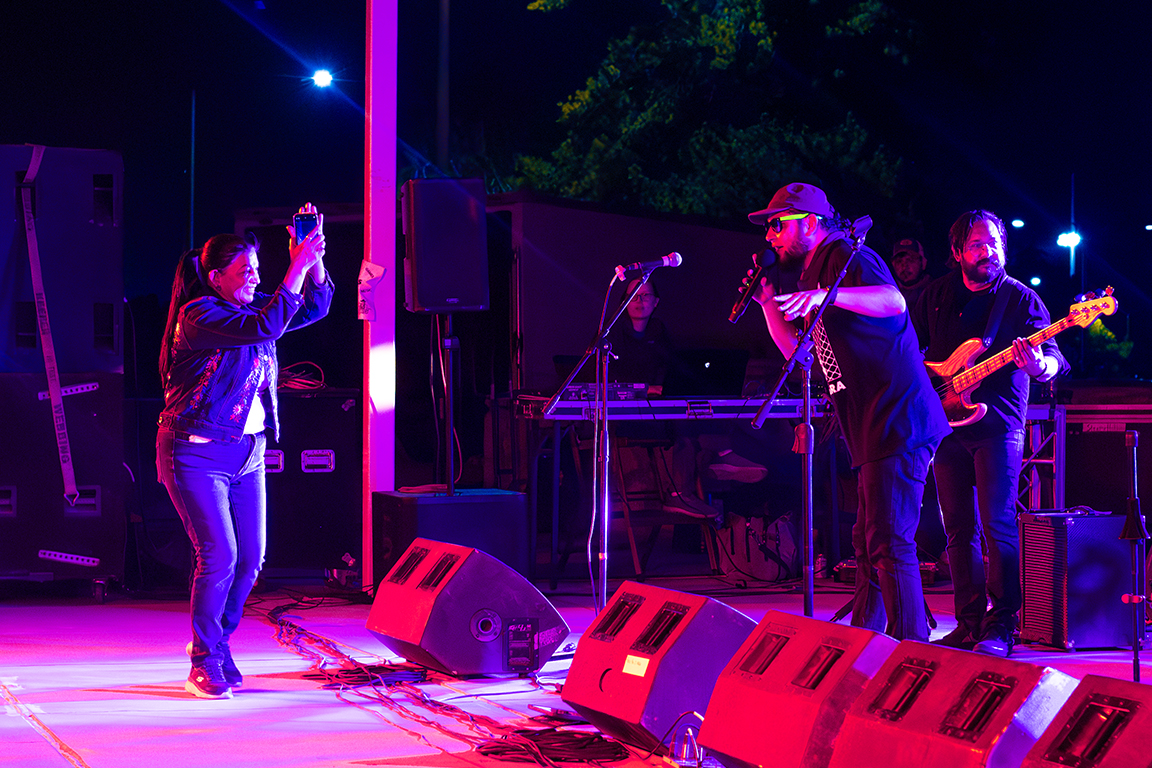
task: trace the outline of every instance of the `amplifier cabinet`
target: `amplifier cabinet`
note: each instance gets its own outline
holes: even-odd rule
[[[47,397],[46,374],[0,373],[0,406],[5,417],[0,421],[0,577],[35,580],[112,577],[123,579],[127,519],[125,503],[130,475],[124,464],[123,427],[123,375],[103,372],[62,373],[63,404],[72,465],[79,497],[72,505],[66,499],[51,402]],[[154,478],[141,478],[140,482],[154,482]]]
[[[1124,515],[1088,515],[1064,512],[1050,513],[1024,513],[1020,518],[1019,524],[1023,601],[1020,632],[1021,640],[1067,649],[1132,647],[1132,606],[1122,602],[1122,596],[1132,591],[1132,543],[1118,538],[1125,520]],[[1143,562],[1138,562],[1138,584],[1144,584]]]
[[[1086,506],[1098,511],[1116,514],[1126,513],[1132,470],[1128,450],[1125,445],[1125,431],[1143,432],[1145,446],[1136,448],[1138,488],[1152,488],[1152,456],[1142,455],[1152,451],[1152,404],[1128,404],[1090,405],[1078,404],[1066,406],[1065,474],[1063,502],[1053,506],[1066,507]]]
[[[329,389],[313,393],[278,392],[281,440],[278,444],[269,438],[266,456],[266,479],[268,507],[266,568],[273,571],[316,570],[347,567],[342,560],[346,553],[359,560],[361,551],[362,484],[363,460],[361,429],[361,403],[359,390]]]

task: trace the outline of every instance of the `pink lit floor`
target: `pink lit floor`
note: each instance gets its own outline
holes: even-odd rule
[[[595,616],[587,583],[565,580],[554,593],[539,585],[572,627],[572,634],[539,675],[539,684],[513,677],[460,680],[438,676],[418,687],[428,696],[475,716],[471,727],[400,692],[371,695],[372,687],[336,692],[305,676],[315,662],[278,640],[268,610],[298,600],[286,618],[314,638],[326,639],[340,653],[367,665],[396,660],[365,627],[369,604],[352,602],[319,585],[285,587],[253,596],[232,646],[246,683],[231,700],[199,700],[183,691],[189,665],[183,650],[189,637],[186,599],[139,599],[113,591],[104,605],[85,597],[49,597],[24,590],[0,592],[0,691],[5,717],[0,717],[0,764],[6,768],[50,768],[54,766],[200,768],[206,766],[300,768],[322,766],[509,766],[473,751],[477,743],[499,736],[503,727],[541,727],[526,720],[549,708],[567,708],[555,690],[564,680],[575,644]],[[768,608],[802,613],[801,594],[771,585],[739,590],[713,577],[650,578],[649,583],[681,591],[708,594],[759,620]],[[1132,680],[1131,650],[1066,653],[1038,646],[1023,646],[1012,658],[1057,668],[1076,677],[1092,673]],[[844,586],[819,581],[815,602],[815,618],[829,620],[849,596]],[[934,638],[955,627],[946,586],[932,588],[927,600],[939,623]],[[615,766],[662,765],[662,760],[637,753]],[[335,662],[333,654],[306,640],[298,644]],[[1151,663],[1142,666],[1142,679],[1152,679]]]

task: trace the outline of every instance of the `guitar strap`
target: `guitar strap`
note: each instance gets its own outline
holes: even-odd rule
[[[990,349],[1005,311],[1009,292],[1006,288],[1017,282],[1014,278],[1005,275],[998,286],[994,303],[988,319],[982,340],[985,350]]]

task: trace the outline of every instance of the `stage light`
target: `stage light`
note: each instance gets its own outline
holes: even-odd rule
[[[1152,224],[1150,224],[1145,226],[1145,229],[1149,231],[1152,231]]]
[[[321,87],[326,87],[331,85],[333,81],[331,73],[327,70],[319,70],[311,77],[316,86]]]
[[[1018,229],[1024,227],[1025,225],[1024,221],[1020,219],[1013,219],[1011,222],[1011,226]]]
[[[1078,233],[1074,231],[1063,233],[1058,236],[1057,243],[1059,246],[1068,247],[1070,251],[1069,272],[1070,276],[1074,275],[1076,266],[1075,261],[1075,248],[1081,243],[1081,238]]]
[[[1041,278],[1038,276],[1033,276],[1029,281],[1032,286],[1035,287],[1039,286],[1041,283]]]

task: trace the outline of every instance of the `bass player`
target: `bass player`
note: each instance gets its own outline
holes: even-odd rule
[[[1036,293],[1005,273],[1005,225],[992,211],[976,210],[960,215],[949,231],[953,271],[929,284],[913,309],[912,319],[927,361],[946,361],[967,339],[981,339],[984,352],[977,360],[1010,348],[1015,367],[1008,365],[984,378],[971,394],[973,412],[961,421],[953,420],[954,431],[940,443],[934,466],[953,584],[957,628],[936,643],[1006,657],[1011,653],[1021,599],[1019,551],[1015,510],[1030,380],[1047,381],[1070,369],[1053,339],[1034,347],[1025,338],[1050,324],[1049,312]],[[982,557],[981,530],[989,553],[987,571]]]

